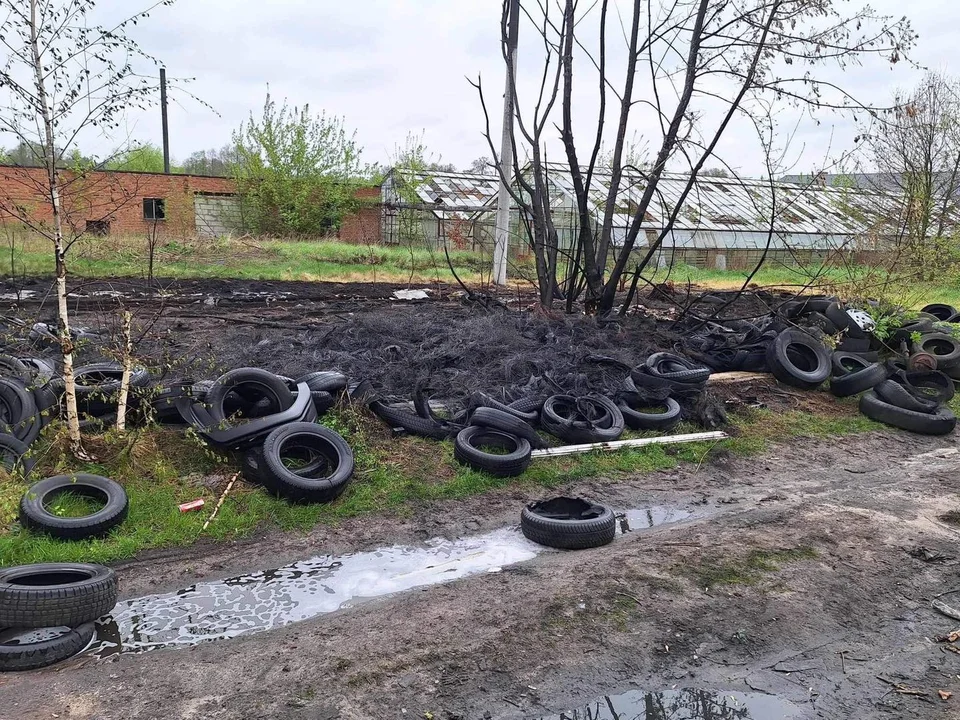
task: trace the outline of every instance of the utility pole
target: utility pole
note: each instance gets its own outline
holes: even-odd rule
[[[169,143],[166,86],[166,73],[165,68],[160,68],[160,99],[162,122],[162,139],[164,172],[166,174],[170,174],[170,162]]]
[[[510,0],[508,21],[507,54],[508,58],[505,89],[500,160],[500,183],[496,216],[493,279],[496,285],[505,285],[507,281],[507,267],[510,225],[510,210],[511,196],[507,185],[512,179],[513,166],[514,86],[515,82],[520,14],[520,0]]]

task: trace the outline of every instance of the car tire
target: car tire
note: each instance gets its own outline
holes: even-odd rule
[[[25,479],[30,475],[35,464],[35,460],[29,456],[29,446],[11,434],[0,434],[0,462],[8,472],[20,472]]]
[[[527,440],[533,448],[545,448],[547,444],[543,439],[529,423],[510,413],[489,407],[478,407],[470,416],[470,424],[501,431]]]
[[[528,504],[521,513],[521,530],[526,538],[538,544],[555,548],[573,550],[599,547],[613,542],[616,532],[616,519],[613,512],[608,508],[590,503],[581,499],[562,497]]]
[[[934,400],[939,404],[945,404],[951,401],[956,393],[955,382],[942,371],[913,371],[909,370],[904,372],[903,377],[906,384],[915,396],[930,400]]]
[[[233,393],[247,395],[242,399],[255,403],[262,398],[269,401],[261,410],[259,416],[265,416],[282,412],[289,409],[294,403],[294,394],[283,379],[272,373],[258,368],[239,368],[228,372],[215,381],[207,393],[206,400],[210,414],[215,423],[227,422],[230,415],[225,408],[227,396]]]
[[[589,396],[578,398],[567,395],[555,395],[545,401],[541,415],[541,425],[544,430],[567,443],[580,444],[614,441],[622,435],[624,428],[624,419],[620,410],[611,399],[600,396]],[[593,406],[592,418],[586,417],[581,410],[581,406]],[[576,419],[579,414],[580,420]]]
[[[643,388],[658,392],[662,392],[676,398],[685,398],[698,396],[704,389],[706,383],[687,383],[651,375],[645,366],[642,365],[630,372],[630,378],[636,388]]]
[[[512,477],[520,475],[529,467],[531,460],[531,446],[528,440],[501,431],[479,426],[468,426],[458,433],[454,442],[454,457],[459,463],[498,477]],[[505,450],[505,454],[487,453],[479,448],[484,445],[492,446]]]
[[[62,540],[79,540],[104,536],[126,519],[129,507],[127,495],[123,487],[111,479],[91,474],[79,473],[74,475],[60,475],[44,479],[31,486],[22,497],[20,504],[20,521],[24,526]],[[60,517],[46,509],[47,503],[62,492],[73,492],[104,501],[104,506],[91,515],[79,517]]]
[[[837,397],[849,397],[869,390],[887,379],[888,371],[884,364],[874,363],[858,371],[839,376],[834,376],[830,382],[830,392]]]
[[[5,354],[0,354],[0,375],[18,378],[28,383],[33,377],[33,371],[21,360],[13,356]]]
[[[325,391],[311,391],[311,397],[318,416],[323,415],[336,406],[337,398],[331,392]]]
[[[52,638],[31,642],[6,642],[0,633],[0,672],[34,670],[50,666],[74,656],[85,648],[91,641],[95,633],[95,623],[87,622],[73,628],[63,628],[67,631]]]
[[[957,315],[958,311],[955,307],[945,304],[934,303],[926,306],[921,309],[921,313],[926,313],[935,317],[940,321],[949,321],[951,317]]]
[[[123,370],[122,366],[116,363],[96,363],[76,368],[74,375],[77,400],[80,411],[92,416],[102,416],[115,411],[122,380]],[[151,383],[149,373],[142,367],[132,369],[130,380],[130,388],[145,388]]]
[[[942,406],[932,413],[916,412],[892,405],[880,399],[876,393],[871,391],[861,396],[859,408],[861,412],[866,416],[878,422],[918,434],[940,436],[949,434],[955,429],[957,420],[953,412],[947,406]]]
[[[671,429],[681,421],[681,408],[677,401],[669,397],[659,403],[643,403],[644,407],[661,405],[665,408],[664,412],[643,412],[636,410],[633,404],[626,398],[621,399],[618,405],[623,415],[626,426],[636,430],[658,430],[663,431]]]
[[[353,452],[344,439],[331,429],[312,423],[297,422],[288,424],[276,429],[265,438],[262,449],[263,466],[259,469],[262,483],[275,494],[293,502],[314,503],[327,503],[337,498],[346,488],[353,475],[355,464]],[[283,459],[286,448],[306,449],[325,460],[307,470],[295,471],[285,466]]]
[[[16,378],[0,377],[0,424],[5,425],[4,431],[14,436],[29,445],[39,435],[40,421],[36,400],[32,392],[28,390],[22,380]]]
[[[872,364],[865,359],[860,355],[856,353],[844,351],[835,351],[831,357],[831,369],[833,377],[840,377],[866,369]]]
[[[505,404],[481,392],[477,392],[472,395],[470,404],[472,408],[489,407],[512,415],[532,425],[537,423],[543,402],[533,398],[523,399],[510,404]]]
[[[378,400],[369,403],[370,411],[392,428],[399,428],[411,434],[432,439],[442,440],[447,439],[455,435],[464,427],[450,423],[439,423],[431,419],[423,418],[416,414],[386,404]]]
[[[689,384],[701,384],[706,382],[711,373],[710,369],[681,356],[669,353],[662,352],[651,355],[644,364],[651,376],[662,378]]]
[[[118,585],[116,575],[112,569],[100,565],[77,563],[41,563],[0,569],[0,627],[33,628],[58,627],[75,627],[95,620],[111,611],[116,604]]]
[[[960,363],[960,341],[951,335],[944,333],[930,333],[922,336],[919,341],[913,345],[913,353],[926,353],[931,355],[936,359],[937,369],[943,370],[957,367]]]
[[[889,379],[875,386],[874,391],[880,399],[889,404],[908,410],[925,413],[933,413],[941,405],[934,400],[930,400],[917,397],[900,382],[895,379]]]
[[[833,302],[823,312],[824,316],[831,322],[838,331],[847,331],[848,336],[850,336],[849,330],[850,326],[855,324],[850,316],[839,302]]]
[[[831,375],[831,358],[827,348],[808,334],[797,330],[786,330],[778,335],[776,339],[769,345],[766,355],[768,365],[776,378],[785,384],[805,389],[814,389],[823,383]]]
[[[311,391],[326,392],[333,394],[338,393],[346,389],[348,381],[346,376],[340,372],[332,371],[319,371],[306,374],[293,381],[297,384],[302,383],[306,383]]]

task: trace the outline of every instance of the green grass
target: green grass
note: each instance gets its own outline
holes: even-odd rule
[[[796,548],[769,550],[752,550],[742,558],[732,559],[728,557],[703,561],[699,566],[693,567],[685,566],[683,571],[694,576],[699,587],[709,588],[725,585],[753,585],[759,582],[765,574],[780,570],[782,565],[817,558],[817,553],[813,548],[802,546]]]
[[[209,278],[276,281],[281,280],[363,282],[454,282],[444,252],[421,247],[351,244],[333,240],[207,239],[164,239],[156,249],[155,276],[174,279]],[[752,279],[753,285],[798,290],[808,286],[812,277],[818,278],[811,291],[836,292],[842,295],[880,292],[894,302],[916,308],[934,301],[960,306],[960,286],[950,277],[938,282],[903,282],[879,289],[875,281],[879,275],[865,268],[790,267],[773,263],[761,269]],[[147,272],[147,238],[112,236],[104,238],[83,238],[69,251],[70,274],[81,277],[144,277]],[[14,237],[13,258],[6,247],[1,255],[3,272],[13,276],[52,276],[54,260],[47,240],[21,234]],[[678,264],[672,268],[657,270],[646,278],[654,284],[669,281],[680,286],[688,284],[721,289],[740,288],[748,275],[747,271],[701,269]],[[464,282],[479,283],[489,280],[491,261],[489,254],[464,250],[451,250],[450,257],[456,273]],[[535,276],[532,260],[513,258],[510,274],[514,278]]]
[[[45,504],[45,510],[59,517],[70,518],[81,517],[92,514],[103,508],[104,504],[82,494],[67,491],[58,494],[54,499]]]
[[[798,291],[808,287],[808,292],[836,293],[843,297],[862,294],[872,297],[880,295],[892,303],[916,309],[931,303],[944,303],[960,307],[960,286],[953,277],[946,277],[941,281],[923,282],[894,277],[884,286],[882,273],[862,267],[845,268],[839,267],[826,268],[797,266],[772,265],[763,267],[750,279],[751,287],[776,288]],[[677,265],[669,269],[660,269],[646,279],[656,283],[669,281],[681,287],[689,283],[698,286],[727,290],[740,288],[749,276],[749,271],[704,269],[683,265]],[[811,278],[817,279],[811,287]]]
[[[410,437],[394,439],[377,419],[353,408],[337,409],[321,421],[344,435],[355,452],[356,470],[350,486],[336,502],[324,505],[291,505],[239,480],[202,538],[220,541],[240,539],[272,529],[301,533],[321,523],[334,524],[346,518],[375,513],[407,514],[428,501],[463,499],[508,486],[525,488],[530,495],[588,478],[622,479],[637,474],[674,468],[683,463],[704,464],[713,452],[753,455],[763,452],[771,442],[794,436],[831,437],[870,430],[879,426],[857,414],[854,402],[838,402],[835,415],[824,417],[801,412],[776,413],[754,409],[736,417],[730,432],[735,436],[721,442],[671,446],[657,445],[621,451],[536,460],[519,478],[499,478],[458,465],[453,458],[452,444]],[[15,478],[0,479],[0,566],[45,561],[112,562],[150,549],[191,545],[201,537],[201,528],[237,466],[207,450],[199,440],[181,431],[147,428],[121,436],[111,433],[88,440],[88,447],[99,460],[95,463],[78,463],[70,460],[62,434],[41,438],[36,478],[68,472],[91,472],[113,478],[125,486],[131,502],[128,519],[104,539],[65,543],[21,528],[15,523],[19,500],[29,484]],[[202,497],[207,505],[201,512],[180,514],[177,505]],[[697,428],[681,425],[675,432],[694,432]]]
[[[183,279],[204,278],[263,280],[406,282],[454,281],[443,251],[399,246],[358,245],[329,241],[235,240],[215,240],[165,241],[157,246],[154,273],[156,277]],[[80,277],[144,277],[147,272],[147,240],[136,237],[83,238],[71,250],[69,260],[71,274]],[[50,276],[55,269],[48,242],[38,238],[20,238],[15,246],[13,260],[14,276]],[[477,283],[489,278],[492,259],[481,253],[453,250],[449,257],[457,274],[466,282]],[[4,250],[2,263],[6,273],[11,275],[9,250]],[[524,271],[533,272],[528,263],[520,263]]]

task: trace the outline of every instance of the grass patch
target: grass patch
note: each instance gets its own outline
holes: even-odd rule
[[[67,491],[59,494],[44,506],[47,511],[59,517],[70,518],[83,517],[92,514],[104,508],[104,503],[79,493]]]
[[[410,437],[393,439],[384,425],[360,409],[342,406],[323,417],[320,421],[343,435],[354,450],[356,471],[350,486],[336,502],[324,505],[291,505],[246,482],[238,482],[203,538],[219,541],[235,540],[273,528],[285,531],[304,531],[324,522],[332,524],[367,513],[408,514],[424,502],[465,498],[509,486],[529,488],[532,494],[586,478],[616,479],[676,467],[682,463],[702,464],[718,451],[749,456],[763,452],[771,442],[794,436],[831,437],[870,430],[879,426],[856,413],[856,403],[838,401],[830,417],[801,412],[775,413],[764,410],[749,411],[734,417],[729,441],[672,446],[657,445],[609,453],[595,453],[538,460],[519,478],[499,478],[461,466],[453,459],[453,444]],[[77,463],[69,456],[64,436],[47,432],[37,443],[38,463],[34,478],[73,472],[88,472],[113,478],[125,487],[131,501],[128,519],[107,538],[67,543],[21,529],[16,522],[18,503],[29,484],[18,478],[0,477],[0,565],[47,561],[109,562],[127,558],[148,549],[191,545],[199,538],[202,525],[238,464],[211,452],[198,438],[182,431],[152,427],[133,431],[123,437],[113,433],[88,439],[87,447],[99,459],[94,463]],[[198,498],[206,500],[205,510],[181,515],[177,505]],[[676,433],[697,431],[693,426],[680,425]]]
[[[332,240],[202,239],[171,237],[158,245],[155,252],[155,276],[175,279],[208,278],[276,281],[313,281],[422,283],[454,281],[443,252],[429,248],[398,245],[352,244]],[[147,238],[136,236],[111,236],[103,238],[83,237],[71,248],[70,274],[81,277],[144,277],[147,272]],[[807,287],[812,277],[818,278],[813,291],[845,293],[867,282],[869,271],[865,268],[792,267],[779,264],[761,268],[750,281],[755,286],[797,290]],[[14,237],[12,253],[4,253],[4,271],[12,276],[53,276],[54,266],[48,240],[22,233]],[[692,284],[717,289],[741,288],[748,275],[747,271],[706,269],[683,265],[654,270],[646,279],[653,283],[670,281],[678,285]],[[891,287],[899,303],[918,308],[932,301],[960,306],[960,286],[947,279],[933,282],[909,282],[907,287]],[[458,276],[466,282],[479,283],[489,279],[492,259],[487,253],[464,250],[450,250],[450,259]],[[535,276],[532,258],[512,258],[510,275],[514,278]]]
[[[176,241],[172,239],[157,246],[155,257],[155,276],[179,279],[208,278],[275,281],[408,282],[422,283],[454,281],[444,253],[428,248],[411,248],[403,246],[357,245],[328,240],[237,240],[229,239]],[[112,236],[104,238],[81,238],[70,251],[70,274],[81,277],[144,277],[147,271],[147,239],[135,236]],[[13,262],[14,276],[51,276],[55,270],[48,240],[20,235],[15,244],[12,257],[7,253],[4,260],[7,273]],[[492,258],[482,253],[452,249],[450,259],[457,273],[464,281],[478,283],[489,277]],[[531,261],[513,260],[515,272],[532,273]]]
[[[772,550],[753,550],[742,559],[721,559],[704,561],[696,568],[684,568],[685,572],[694,576],[699,587],[715,587],[725,585],[753,585],[760,581],[765,574],[779,571],[782,565],[817,558],[817,553],[813,548],[802,546],[796,548]]]

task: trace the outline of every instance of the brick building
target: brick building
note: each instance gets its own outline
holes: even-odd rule
[[[359,244],[375,244],[381,241],[381,209],[380,204],[381,190],[380,186],[359,188],[356,193],[356,197],[364,203],[363,207],[355,213],[344,217],[337,237],[344,242]]]
[[[215,237],[244,232],[242,207],[233,179],[209,176],[118,171],[96,171],[80,176],[66,170],[61,172],[61,194],[65,221],[72,234],[87,233],[98,235],[142,235],[154,233],[175,237]],[[45,169],[0,165],[0,223],[12,223],[25,214],[35,221],[49,223],[52,219],[49,204],[44,195]],[[370,200],[371,206],[344,218],[340,235],[348,242],[376,242],[380,238],[380,210],[372,205],[379,200],[380,188],[360,188],[358,197]]]

